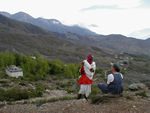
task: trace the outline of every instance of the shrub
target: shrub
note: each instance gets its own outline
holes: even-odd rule
[[[76,78],[78,76],[78,72],[79,66],[78,64],[72,64],[74,63],[69,64],[65,64],[59,60],[57,60],[51,61],[40,57],[40,54],[36,52],[35,51],[34,56],[36,56],[36,59],[33,59],[30,55],[14,54],[7,52],[1,52],[0,55],[0,70],[3,70],[7,67],[5,66],[14,65],[21,67],[23,69],[24,75],[23,79],[26,80],[32,81],[43,80],[51,74],[53,75],[57,75],[61,76],[61,78]],[[5,74],[1,74],[4,75],[0,77],[5,78],[6,78]],[[57,80],[57,77],[56,78]]]
[[[36,85],[36,89],[40,91],[44,91],[48,86],[41,83],[37,83]]]
[[[59,74],[63,73],[63,71],[64,63],[59,60],[54,60],[54,61],[50,63],[51,68],[50,73],[53,74]]]
[[[65,91],[67,91],[69,93],[77,93],[77,89],[70,88],[66,88]]]
[[[93,95],[97,95],[101,93],[101,90],[97,87],[99,86],[93,85],[92,84],[91,93],[91,97]]]
[[[11,101],[24,99],[28,99],[29,98],[27,90],[22,90],[18,88],[13,88],[11,89],[10,89],[6,91],[5,91],[1,89],[0,92],[1,96],[0,94],[0,100],[2,101],[6,100],[7,101]]]
[[[0,78],[4,79],[2,78],[8,78],[8,74],[7,76],[3,71],[1,74],[0,72]]]
[[[31,102],[33,103],[31,104],[35,104],[39,105],[50,102],[62,101],[67,100],[71,100],[76,99],[76,96],[63,96],[61,97],[56,97],[48,99],[43,99]]]
[[[95,95],[96,96],[92,96],[91,99],[91,103],[94,104],[105,103],[110,101],[110,98],[108,97],[103,96],[99,96]]]
[[[136,61],[143,62],[147,62],[147,60],[143,58],[136,58],[135,56],[134,60]]]
[[[127,92],[129,91],[124,91],[123,93],[123,97],[127,98],[125,99],[133,100],[135,95],[131,93]]]
[[[76,78],[78,75],[78,71],[79,65],[77,64],[71,64],[73,63],[69,64],[65,64],[62,62],[58,60],[54,60],[54,61],[50,63],[51,69],[50,74],[53,74],[65,77],[66,78]]]
[[[97,74],[104,73],[104,70],[100,68],[96,68],[96,72],[95,73]]]
[[[77,64],[71,64],[73,63],[65,65],[64,70],[64,76],[66,76],[68,78],[76,78],[78,75],[78,71],[80,70],[78,70],[80,66]]]
[[[10,101],[14,101],[18,100],[31,98],[34,97],[38,97],[42,96],[42,92],[40,91],[29,89],[31,90],[22,89],[15,87],[16,88],[9,89],[5,91],[6,90],[0,89],[0,101],[5,101],[3,100]]]
[[[125,98],[131,100],[133,100],[133,96],[131,95],[126,95]]]
[[[120,72],[123,74],[125,74],[126,70],[122,69],[121,70]]]
[[[51,76],[52,80],[57,80],[66,78],[64,76],[54,75]]]
[[[15,65],[16,61],[15,63],[15,56],[12,54],[8,52],[1,52],[0,55],[0,70],[2,70],[7,66],[11,65]]]
[[[50,90],[56,90],[57,88],[53,86],[52,87],[51,85]]]
[[[56,86],[57,85],[63,88],[66,87],[72,86],[73,82],[74,81],[70,81],[68,82],[63,83],[59,82],[56,82]]]
[[[39,90],[35,89],[37,90],[29,89],[29,96],[30,98],[37,97],[42,97],[43,93],[41,90]]]
[[[142,91],[138,92],[134,95],[139,96],[143,97],[141,98],[148,97],[146,93],[146,91]]]

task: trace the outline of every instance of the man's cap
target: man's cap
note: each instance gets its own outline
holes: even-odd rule
[[[110,65],[114,67],[114,69],[118,72],[120,72],[120,69],[118,65],[114,63],[110,63]]]

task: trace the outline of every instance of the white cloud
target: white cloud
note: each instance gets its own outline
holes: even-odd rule
[[[87,27],[92,30],[93,30],[98,33],[103,34],[110,34],[114,33],[126,35],[129,34],[134,31],[145,28],[149,28],[150,24],[149,19],[150,21],[150,9],[145,9],[137,8],[142,4],[144,0],[0,0],[0,10],[2,11],[6,11],[11,13],[15,13],[19,11],[23,11],[35,17],[53,18],[57,19],[66,24],[71,25],[75,24],[79,24],[80,26]],[[99,6],[99,10],[89,10],[84,12],[80,9],[88,8],[92,6]],[[99,27],[94,27],[88,26],[92,24],[96,25]],[[114,7],[111,6],[115,6],[117,10],[115,10],[110,9]],[[110,5],[111,8],[109,8]]]
[[[137,7],[141,5],[141,0],[116,0],[117,2],[115,3],[119,6],[117,7],[124,8],[133,8]]]

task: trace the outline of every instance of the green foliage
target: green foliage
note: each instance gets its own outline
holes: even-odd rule
[[[55,60],[50,63],[51,69],[50,73],[53,74],[59,74],[63,73],[63,71],[64,63],[59,60]]]
[[[1,79],[5,78],[9,78],[8,75],[6,75],[3,71],[1,74],[0,72],[0,77]]]
[[[12,65],[16,63],[15,60],[15,56],[12,54],[8,52],[1,52],[0,55],[0,70],[6,69],[4,68],[7,66]]]
[[[110,98],[106,96],[94,95],[96,96],[92,96],[91,99],[91,103],[93,104],[106,103],[110,101]]]
[[[40,54],[38,52],[34,52],[33,56],[37,57],[35,58],[40,58]]]
[[[70,100],[76,99],[76,96],[63,96],[61,97],[57,97],[46,99],[41,99],[36,101],[30,102],[33,104],[41,104],[53,102],[59,101]]]
[[[128,64],[128,62],[127,61],[123,61],[123,64]]]
[[[0,55],[0,70],[4,70],[7,66],[14,65],[15,65],[22,68],[23,70],[24,75],[23,80],[34,81],[40,80],[44,80],[49,75],[55,75],[58,77],[53,77],[54,79],[71,78],[76,78],[78,76],[78,72],[79,66],[78,64],[66,64],[58,60],[51,61],[47,59],[41,58],[39,53],[37,52],[34,53],[34,57],[35,55],[36,59],[32,58],[32,56],[28,55],[18,54],[14,54],[7,52],[1,52]],[[3,75],[0,77],[6,78],[5,74],[1,74]]]
[[[67,69],[66,71],[64,67],[64,75],[66,75],[66,77],[71,78],[77,78],[78,74],[79,69],[78,71],[79,67],[79,65],[77,64],[67,64],[69,65],[65,66]]]
[[[66,88],[65,91],[67,91],[69,93],[77,93],[77,89],[70,88]]]
[[[138,92],[134,95],[139,96],[143,97],[141,98],[148,97],[146,93],[146,91],[142,91]]]
[[[0,89],[0,101],[5,101],[3,100],[10,101],[14,101],[18,100],[31,98],[34,97],[38,97],[42,96],[42,92],[40,91],[34,90],[30,89],[32,90],[21,89],[16,87],[16,88],[9,89],[5,91],[6,90]]]
[[[37,90],[29,89],[29,94],[28,92],[29,98],[38,97],[42,97],[43,93],[41,90],[35,89]]]
[[[99,86],[93,85],[92,86],[91,91],[91,95],[89,96],[94,96],[100,94],[101,94],[101,90],[97,87]]]
[[[67,87],[72,86],[74,82],[73,81],[69,81],[69,82],[62,83],[60,82],[56,82],[56,86],[57,85],[63,88]]]
[[[125,69],[121,69],[120,73],[121,72],[123,74],[125,74],[126,70]]]
[[[130,100],[133,100],[135,95],[133,93],[129,93],[127,90],[129,90],[126,88],[125,91],[123,92],[123,97]],[[127,89],[127,90],[126,90]]]
[[[36,83],[36,89],[40,91],[44,91],[48,86],[41,83]]]
[[[103,79],[105,77],[105,73],[103,69],[99,68],[96,69],[96,74],[100,74]]]
[[[126,99],[133,100],[134,97],[131,95],[128,95],[124,96]]]
[[[58,60],[54,60],[54,61],[50,63],[51,69],[50,74],[53,74],[63,76],[66,78],[76,78],[78,76],[78,72],[79,66],[78,64],[65,64],[62,62]]]
[[[53,86],[52,87],[51,85],[50,90],[56,90],[57,88]]]
[[[141,58],[134,58],[135,61],[142,62],[147,62],[147,59]]]
[[[66,78],[63,76],[56,75],[51,75],[52,80],[58,80]]]

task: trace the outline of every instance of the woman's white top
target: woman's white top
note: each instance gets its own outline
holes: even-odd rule
[[[89,79],[93,79],[93,75],[94,75],[96,69],[96,65],[94,61],[92,64],[89,64],[87,60],[82,61],[84,62],[84,70],[86,74],[86,75]],[[90,69],[93,68],[94,72],[91,72]]]

